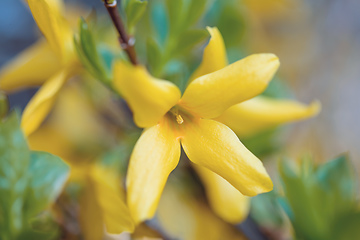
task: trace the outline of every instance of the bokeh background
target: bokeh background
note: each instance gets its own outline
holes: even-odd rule
[[[245,40],[238,44],[246,44],[249,52],[271,52],[278,55],[282,64],[279,73],[281,77],[287,84],[297,99],[308,103],[314,99],[320,100],[322,104],[322,112],[317,118],[294,124],[286,136],[285,148],[288,156],[295,157],[310,151],[318,161],[324,161],[344,152],[348,152],[356,167],[360,168],[360,93],[360,0],[335,0],[289,1],[289,6],[269,7],[265,0],[256,0],[252,2],[265,2],[263,7],[252,7],[250,2],[249,9],[245,9],[250,26],[246,31]],[[0,1],[0,67],[17,54],[36,41],[39,36],[39,32],[29,11],[21,0]],[[27,101],[36,90],[27,90],[11,95],[10,100],[12,106],[24,107]],[[100,13],[104,11],[100,0],[74,1],[65,1],[74,4],[82,3],[90,8],[96,8]]]

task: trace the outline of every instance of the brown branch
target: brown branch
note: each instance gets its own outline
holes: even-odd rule
[[[137,65],[138,64],[135,50],[134,45],[135,42],[133,38],[129,38],[127,34],[124,26],[120,16],[117,9],[117,1],[115,0],[104,0],[104,4],[108,12],[117,31],[119,35],[119,41],[122,48],[127,54],[130,60],[133,65]]]

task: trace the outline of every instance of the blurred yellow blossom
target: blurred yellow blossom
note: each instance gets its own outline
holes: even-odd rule
[[[162,227],[167,230],[171,237],[175,239],[194,240],[202,239],[211,240],[225,239],[238,240],[245,240],[246,238],[240,231],[230,224],[217,217],[205,203],[190,194],[190,192],[180,186],[171,183],[166,186],[160,201],[157,217]]]
[[[51,113],[45,122],[33,133],[26,138],[32,150],[49,152],[62,158],[70,164],[82,162],[88,162],[93,160],[94,156],[98,156],[106,149],[116,144],[116,133],[113,126],[103,119],[91,103],[89,97],[85,94],[83,81],[78,81],[66,85],[62,90]],[[90,82],[89,79],[84,79],[84,81]],[[115,107],[109,104],[109,107]]]
[[[22,119],[22,127],[24,132],[27,136],[34,132],[41,124],[51,109],[61,89],[69,78],[73,76],[80,68],[80,65],[75,54],[73,43],[73,33],[68,23],[64,18],[63,11],[64,11],[62,1],[58,0],[28,0],[28,5],[37,24],[44,35],[47,41],[41,40],[22,53],[14,60],[7,65],[0,73],[0,89],[7,91],[12,91],[24,87],[43,85],[25,108]]]
[[[105,233],[105,231],[112,234],[120,234],[124,232],[133,232],[135,227],[129,211],[125,203],[125,193],[121,190],[120,179],[112,170],[96,164],[79,165],[71,165],[71,172],[70,181],[78,181],[82,182],[83,186],[80,197],[79,204],[80,209],[79,216],[80,225],[82,229],[85,239],[90,240],[95,240],[102,239]]]

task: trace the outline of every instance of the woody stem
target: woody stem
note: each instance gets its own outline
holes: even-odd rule
[[[115,0],[104,0],[104,4],[108,12],[117,31],[119,35],[119,41],[122,48],[126,53],[128,55],[129,59],[133,65],[137,65],[138,64],[135,50],[134,45],[134,39],[129,37],[126,32],[123,23],[119,14],[117,10],[117,1]]]

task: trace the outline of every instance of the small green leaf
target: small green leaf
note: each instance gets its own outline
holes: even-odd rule
[[[149,36],[156,36],[157,40],[159,40],[159,43],[164,44],[168,37],[170,29],[169,22],[166,9],[164,5],[156,1],[151,4],[150,12],[151,24],[150,30],[153,29],[154,33],[153,34],[149,34]]]
[[[242,143],[254,154],[258,157],[260,158],[263,156],[267,156],[273,153],[278,150],[279,150],[280,146],[279,134],[278,128],[272,128],[261,132],[253,136],[247,138],[241,139]]]
[[[109,71],[103,59],[99,53],[96,44],[93,33],[84,19],[80,18],[79,25],[79,36],[74,38],[74,44],[80,60],[91,75],[95,78],[101,81],[106,84],[110,83],[111,79]]]
[[[185,17],[183,13],[185,5],[184,0],[166,0],[166,4],[168,12],[168,16],[170,25],[170,35],[175,34],[173,33],[181,32],[181,26]]]
[[[30,158],[30,154],[22,132],[19,127],[19,120],[17,115],[14,111],[8,118],[3,121],[0,120],[0,197],[0,239],[5,240],[11,240],[15,239],[24,227],[23,216],[23,209],[24,199],[27,187],[28,179],[28,169]]]
[[[285,198],[280,203],[283,207],[288,205],[288,209],[284,208],[285,211],[293,214],[289,216],[292,223],[294,227],[296,235],[301,238],[308,239],[322,239],[323,233],[323,223],[317,214],[316,207],[313,203],[312,198],[313,196],[306,179],[302,179],[300,171],[296,172],[290,165],[290,161],[282,160],[279,164],[279,171],[280,175],[284,188]]]
[[[188,51],[192,50],[192,49],[195,45],[200,43],[206,39],[209,35],[207,31],[205,30],[188,30],[188,31],[182,34],[180,38],[182,40],[178,42],[178,45],[173,54],[176,55],[185,55]]]
[[[353,240],[360,236],[360,227],[359,229],[360,223],[360,212],[355,212],[357,213],[352,213],[344,216],[338,219],[334,227],[334,235],[332,239],[335,240]]]
[[[246,27],[246,23],[245,19],[241,14],[238,8],[236,3],[230,4],[225,5],[221,12],[221,14],[217,20],[216,24],[218,27],[224,38],[225,44],[227,48],[234,47],[239,47],[244,35]]]
[[[274,227],[274,226],[278,227],[282,225],[283,223],[283,218],[281,215],[280,206],[278,201],[278,197],[275,191],[270,191],[272,192],[261,194],[259,195],[251,198],[251,215],[261,226]]]
[[[49,153],[41,152],[32,152],[30,162],[29,171],[31,174],[31,178],[29,181],[29,188],[25,204],[25,209],[28,209],[27,213],[30,217],[38,214],[53,203],[61,192],[64,185],[66,181],[68,176],[69,168],[67,164],[62,160],[60,158]]]
[[[162,52],[159,45],[153,38],[148,38],[147,43],[147,59],[151,70],[156,77],[157,68],[161,65],[161,63]]]
[[[353,168],[348,160],[346,155],[343,155],[335,159],[322,165],[317,172],[316,176],[319,182],[324,189],[328,191],[335,191],[337,195],[341,196],[345,199],[354,199],[356,195],[355,189],[357,188]]]
[[[134,33],[134,28],[135,26],[145,13],[148,1],[134,0],[128,0],[123,2],[125,3],[123,4],[125,11],[127,19],[127,24],[129,33],[132,34]]]
[[[0,119],[1,119],[6,116],[7,113],[9,109],[9,106],[7,97],[4,93],[0,91]]]
[[[184,24],[186,29],[188,27],[189,27],[196,23],[203,14],[205,12],[206,6],[208,2],[207,0],[197,0],[195,1],[190,1],[190,2],[187,13],[187,17]]]

